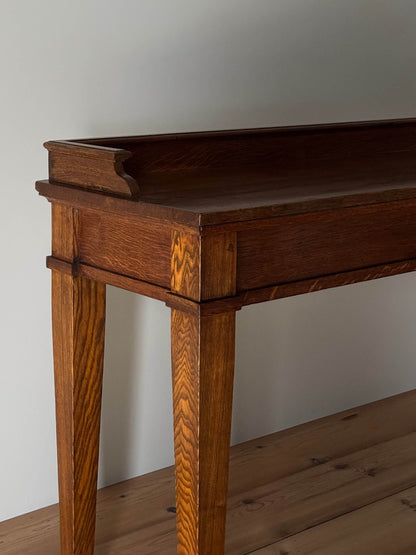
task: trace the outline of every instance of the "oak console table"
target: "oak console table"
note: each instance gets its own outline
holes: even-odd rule
[[[105,283],[164,301],[172,310],[172,359],[178,550],[181,555],[223,555],[224,545],[233,378],[236,311],[246,305],[416,270],[416,119],[365,123],[47,142],[50,180],[37,182],[37,191],[52,202],[52,253],[47,262],[52,271],[53,330],[55,373],[62,555],[92,555],[94,548],[99,431],[104,345]]]

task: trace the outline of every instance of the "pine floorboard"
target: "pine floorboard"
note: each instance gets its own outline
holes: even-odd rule
[[[236,446],[231,449],[229,499],[227,526],[226,553],[230,555],[253,553],[264,555],[416,555],[416,390],[333,415]],[[171,467],[102,489],[98,496],[96,555],[175,554],[174,472]],[[59,551],[58,528],[58,509],[55,505],[0,523],[0,554],[5,555],[57,555]]]

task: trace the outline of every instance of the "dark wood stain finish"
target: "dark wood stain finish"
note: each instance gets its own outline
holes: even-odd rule
[[[105,147],[96,147],[63,141],[51,141],[44,144],[49,152],[49,173],[51,180],[85,188],[96,190],[129,198],[138,197],[139,191],[136,181],[124,171],[123,162],[131,155],[123,150]]]
[[[169,228],[160,224],[135,221],[96,211],[80,211],[79,256],[80,263],[100,268],[158,285],[162,287],[170,287],[170,282],[169,276],[170,266],[171,232]]]
[[[266,228],[241,231],[238,236],[238,290],[241,291],[302,280],[359,269],[368,266],[374,266],[404,260],[416,258],[416,202],[398,202],[377,205],[355,207],[301,215],[276,218],[273,226]]]
[[[133,137],[48,142],[50,165],[49,180],[36,183],[37,190],[52,202],[53,242],[48,264],[53,274],[53,314],[61,520],[62,555],[87,555],[93,553],[95,505],[106,283],[161,300],[172,308],[172,360],[178,550],[181,555],[223,555],[234,362],[235,312],[245,305],[416,270],[416,120],[395,121]],[[250,544],[247,523],[239,526],[237,547],[227,544],[232,553],[237,553],[243,543],[251,549],[262,544],[259,536]],[[281,502],[269,499],[267,492],[256,491],[238,501],[246,512],[261,498],[266,506]],[[298,530],[299,515],[291,517],[288,510],[288,519],[274,541]],[[313,477],[332,462],[319,454],[312,455]],[[349,461],[339,460],[333,470],[337,477],[343,472],[354,477]],[[323,522],[327,505],[325,500],[313,511],[312,522]],[[364,480],[376,480],[379,470],[368,463]],[[262,514],[270,532],[274,525],[267,508]],[[354,505],[356,492],[348,497]]]

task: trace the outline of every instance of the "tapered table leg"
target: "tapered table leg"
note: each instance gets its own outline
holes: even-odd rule
[[[224,549],[231,419],[234,364],[235,324],[235,312],[205,316],[193,315],[174,309],[172,313],[172,353],[176,482],[178,545],[178,555],[223,555]]]
[[[53,271],[52,282],[53,328],[57,429],[61,537],[61,555],[92,555],[94,551],[99,435],[101,400],[104,342],[105,300],[105,284]]]

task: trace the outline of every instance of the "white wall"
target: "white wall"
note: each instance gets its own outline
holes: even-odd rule
[[[416,116],[415,38],[416,4],[411,0],[121,0],[117,2],[106,0],[0,0],[0,226],[1,283],[0,294],[0,521],[57,501],[49,289],[50,277],[43,260],[50,249],[49,204],[34,193],[34,179],[47,177],[47,154],[42,148],[43,140],[87,136],[213,129]],[[413,331],[416,321],[415,276],[411,274],[250,307],[239,312],[233,438],[236,442],[414,387],[416,351]],[[172,436],[169,346],[169,310],[161,303],[108,288],[108,340],[106,356],[100,482],[105,485],[172,463]]]

